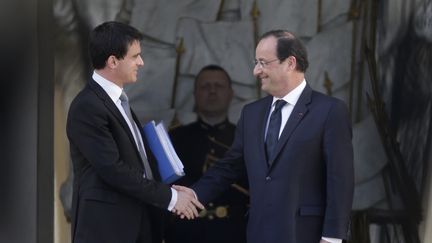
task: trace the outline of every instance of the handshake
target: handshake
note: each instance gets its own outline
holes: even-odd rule
[[[171,186],[178,192],[177,197],[177,201],[173,209],[172,210],[173,213],[177,214],[181,218],[194,219],[194,218],[199,216],[199,213],[197,209],[198,208],[202,210],[204,209],[204,207],[197,199],[195,194],[193,190],[187,187],[176,185]]]

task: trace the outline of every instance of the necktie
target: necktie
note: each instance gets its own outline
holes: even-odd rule
[[[269,163],[272,163],[271,159],[272,157],[278,141],[279,139],[279,134],[281,123],[282,118],[281,111],[282,108],[287,102],[281,99],[278,99],[275,104],[275,108],[272,113],[270,119],[267,131],[266,139],[265,144],[266,148],[267,158],[269,161]]]
[[[149,163],[145,155],[144,148],[139,137],[139,132],[137,126],[132,117],[130,108],[128,100],[128,98],[125,92],[123,91],[120,97],[121,104],[132,126],[134,134],[138,144],[138,147],[139,153],[143,162],[144,170],[145,175],[147,179],[153,179],[153,177]]]

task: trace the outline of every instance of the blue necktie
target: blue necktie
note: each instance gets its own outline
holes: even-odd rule
[[[132,132],[134,133],[138,144],[138,149],[140,156],[141,156],[144,168],[144,174],[147,179],[153,179],[153,177],[151,169],[148,161],[145,155],[144,148],[142,144],[138,134],[139,132],[137,126],[132,117],[130,108],[127,95],[126,95],[124,91],[123,91],[120,97],[121,104],[128,118],[131,123],[133,130]]]
[[[273,162],[271,160],[279,139],[279,134],[281,123],[282,118],[281,111],[282,108],[287,102],[281,99],[278,99],[275,104],[275,108],[272,113],[270,119],[267,131],[266,139],[265,143],[267,158],[270,164],[271,163]]]

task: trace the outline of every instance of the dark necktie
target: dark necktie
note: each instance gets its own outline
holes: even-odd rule
[[[137,126],[132,117],[130,108],[127,95],[126,95],[124,91],[123,91],[120,97],[121,104],[131,124],[133,129],[132,129],[138,144],[138,147],[139,153],[143,162],[144,170],[145,175],[147,179],[153,179],[153,178],[150,166],[148,161],[145,155],[144,148],[139,137],[139,132]]]
[[[281,111],[282,108],[287,102],[281,99],[278,99],[275,104],[275,108],[272,113],[270,119],[267,131],[266,139],[265,143],[268,162],[271,163],[273,162],[271,161],[275,148],[276,150],[277,143],[279,139],[279,134],[281,123],[282,118]]]

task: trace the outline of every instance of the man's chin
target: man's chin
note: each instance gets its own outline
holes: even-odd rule
[[[133,79],[131,79],[126,83],[135,83],[137,80],[137,78]]]
[[[268,92],[268,88],[267,85],[263,84],[261,86],[261,90],[265,92]]]

